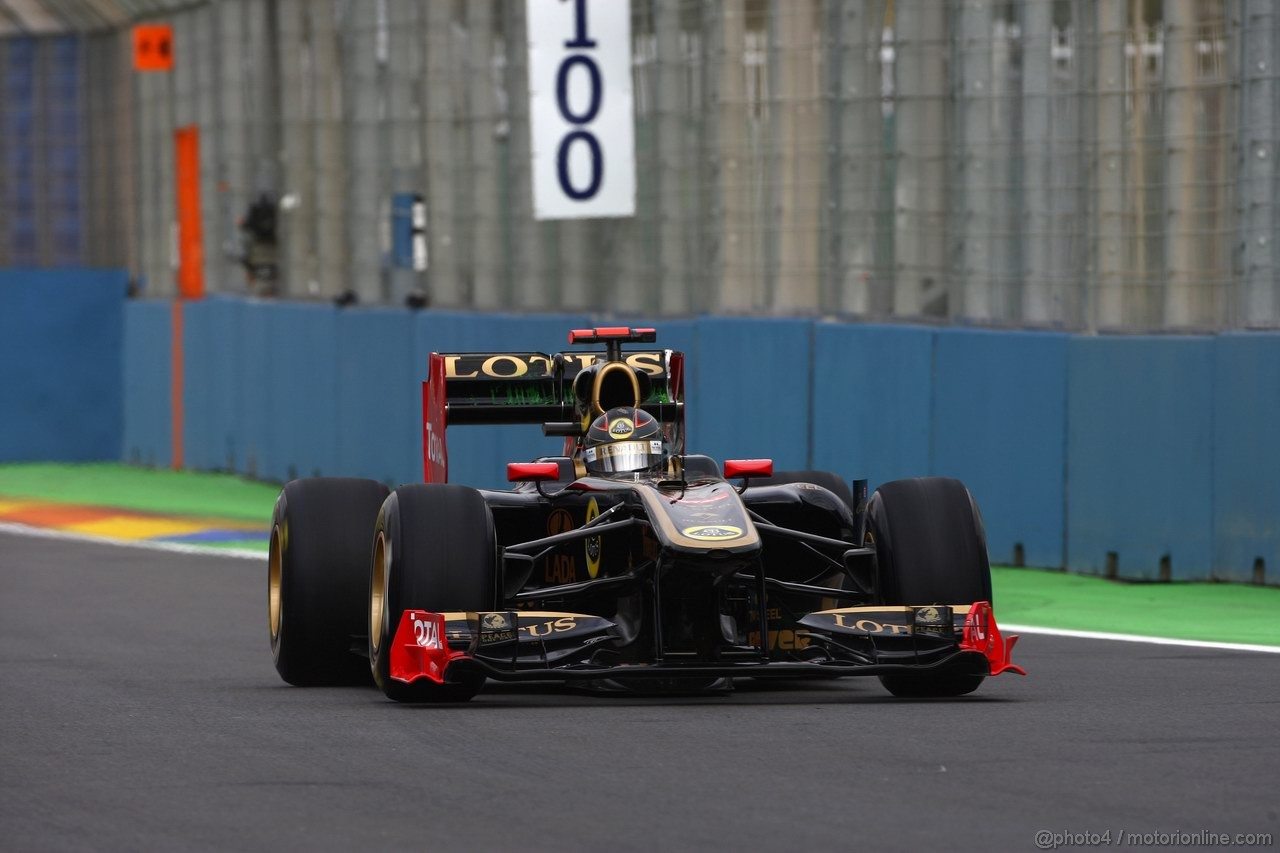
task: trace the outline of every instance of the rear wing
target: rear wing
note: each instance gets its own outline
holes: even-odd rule
[[[447,426],[493,424],[540,424],[548,435],[566,435],[564,455],[573,455],[577,439],[597,412],[617,404],[618,394],[635,397],[641,407],[662,423],[674,453],[683,451],[684,417],[684,354],[678,351],[648,349],[622,353],[620,341],[653,342],[653,330],[602,329],[573,331],[570,343],[607,343],[607,351],[546,353],[528,352],[430,353],[428,376],[422,387],[424,482],[447,482]]]

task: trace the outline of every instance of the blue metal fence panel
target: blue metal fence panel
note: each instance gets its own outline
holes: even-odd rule
[[[213,422],[220,408],[217,391],[217,375],[229,373],[216,359],[217,346],[214,328],[214,311],[212,301],[201,301],[183,305],[183,403],[184,413],[183,432],[184,462],[186,467],[196,470],[218,470],[221,466],[215,450],[217,428]]]
[[[691,319],[681,320],[629,320],[629,325],[636,328],[655,328],[657,332],[656,347],[685,353],[685,397],[690,409],[686,411],[686,452],[710,454],[710,450],[704,448],[704,438],[710,437],[710,432],[700,432],[698,419],[692,409],[693,401],[698,399],[697,388],[697,366],[700,362],[698,343],[698,333],[700,321]]]
[[[688,449],[717,458],[773,458],[776,471],[809,468],[810,442],[813,324],[809,320],[706,318],[699,321],[697,329],[698,352],[690,371],[696,393],[689,394],[688,419],[693,426],[696,444]]]
[[[66,460],[73,461],[116,459],[121,451],[122,433],[123,317],[126,283],[125,273],[113,270],[42,270],[0,269],[0,401],[5,409],[0,418],[0,461]]]
[[[123,348],[123,460],[137,464],[165,467],[172,461],[171,397],[172,303],[167,301],[132,300],[125,303],[123,318],[124,335]]]
[[[1012,563],[1017,542],[1023,545],[1027,566],[1060,567],[1064,556],[1066,377],[1068,335],[1063,334],[943,329],[936,331],[932,425],[932,474],[964,480],[983,511],[990,554],[993,562]]]
[[[252,477],[266,477],[265,471],[271,467],[269,456],[271,420],[274,416],[273,378],[269,369],[270,361],[269,326],[266,308],[269,303],[256,300],[247,300],[242,303],[237,337],[240,356],[233,366],[236,374],[235,382],[239,390],[238,429],[240,438],[236,459],[238,471]]]
[[[1215,542],[1213,575],[1221,580],[1252,581],[1255,561],[1261,558],[1265,578],[1273,584],[1280,575],[1280,334],[1243,333],[1222,335],[1214,341],[1213,537]]]
[[[405,310],[350,308],[338,312],[336,369],[337,381],[337,473],[342,475],[368,477],[393,485],[421,481],[420,428],[420,372],[414,361],[414,314]]]
[[[243,354],[241,325],[242,315],[248,309],[244,300],[216,297],[184,304],[184,445],[186,466],[196,470],[244,471],[243,439],[241,432],[242,388],[239,384]]]
[[[934,330],[920,327],[820,323],[816,325],[812,378],[814,391],[813,414],[813,467],[834,472],[846,479],[868,478],[870,488],[894,479],[927,475],[930,471],[931,388]],[[803,363],[795,365],[789,382],[802,382]]]
[[[1067,515],[1068,567],[1078,572],[1103,573],[1108,552],[1116,552],[1120,577],[1156,579],[1162,557],[1170,557],[1172,578],[1205,577],[1212,562],[1212,423],[1213,341],[1206,337],[1075,337],[1069,344]]]
[[[338,419],[338,371],[337,350],[339,309],[328,303],[259,303],[253,307],[265,313],[267,338],[267,361],[255,367],[267,377],[271,416],[266,424],[265,453],[260,474],[268,479],[283,482],[300,477],[334,474],[338,467],[338,432],[334,426]]]

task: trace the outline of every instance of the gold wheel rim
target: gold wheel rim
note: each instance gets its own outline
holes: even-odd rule
[[[273,641],[278,639],[280,631],[282,604],[282,540],[279,524],[272,527],[269,549],[268,582],[269,616],[269,625],[270,635]]]
[[[379,530],[375,538],[372,561],[369,606],[369,636],[372,650],[376,654],[379,648],[384,619],[384,608],[386,583],[387,545],[384,532]]]

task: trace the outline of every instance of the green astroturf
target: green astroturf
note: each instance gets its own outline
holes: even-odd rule
[[[84,464],[28,464],[0,465],[0,496],[109,507],[146,512],[257,521],[267,528],[280,487],[246,480],[232,475],[154,470],[112,463]]]
[[[1255,644],[1280,645],[1280,588],[1212,583],[1125,583],[1078,575],[1029,569],[993,568],[993,587],[996,621],[1055,628],[1135,634],[1184,639]]]
[[[1280,588],[1208,583],[1123,583],[1060,572],[994,567],[993,584],[997,619],[1003,623],[1190,639],[1280,646]],[[152,470],[117,464],[24,464],[0,466],[0,497],[25,498],[161,513],[256,521],[266,530],[279,487],[227,475]],[[211,543],[205,547],[267,551],[265,540]]]

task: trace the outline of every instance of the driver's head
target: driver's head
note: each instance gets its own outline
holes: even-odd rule
[[[592,421],[587,433],[583,460],[588,473],[598,476],[613,476],[638,472],[660,474],[665,470],[667,462],[665,443],[660,426],[656,419],[641,409],[627,406],[614,408]]]

